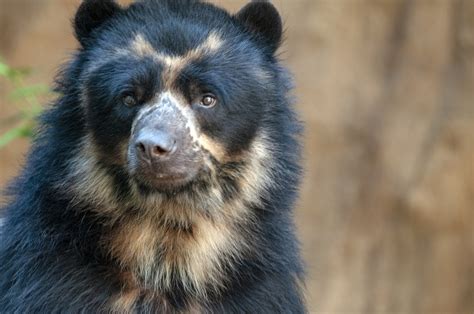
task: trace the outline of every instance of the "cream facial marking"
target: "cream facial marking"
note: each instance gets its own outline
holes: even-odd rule
[[[162,76],[163,82],[165,83],[165,87],[170,88],[171,85],[175,80],[180,71],[189,63],[202,57],[203,55],[213,53],[220,49],[223,45],[223,42],[219,35],[215,32],[211,32],[205,41],[195,48],[190,50],[185,54],[181,56],[169,55],[164,54],[154,49],[150,42],[145,39],[142,34],[137,34],[130,47],[130,51],[140,57],[144,57],[148,56],[153,58],[165,66]]]
[[[192,138],[194,142],[197,142],[199,138],[200,129],[197,121],[191,108],[183,98],[176,95],[169,91],[167,91],[162,94],[161,99],[164,100],[168,100],[170,105],[174,106],[181,114],[185,118],[186,122],[185,126],[189,131]]]
[[[275,183],[275,178],[271,178],[274,171],[275,163],[273,159],[272,147],[271,143],[266,134],[263,132],[257,135],[252,144],[249,153],[250,155],[248,159],[250,162],[244,170],[239,182],[242,190],[244,199],[250,202],[260,199],[259,196]]]
[[[189,105],[186,104],[184,99],[181,98],[168,91],[163,94],[163,97],[168,97],[172,104],[176,104],[177,108],[186,120],[186,128],[188,129],[193,140],[197,146],[202,148],[209,152],[211,155],[219,161],[223,161],[225,157],[225,152],[223,147],[201,132],[199,125],[193,112]]]
[[[87,200],[96,205],[96,208],[100,208],[106,213],[109,211],[113,211],[118,205],[114,196],[114,188],[112,184],[113,180],[103,169],[98,166],[97,153],[94,151],[92,138],[89,134],[84,139],[75,158],[71,160],[69,165],[70,169],[68,181],[73,183],[69,188],[72,195],[77,195],[79,200]]]
[[[186,122],[185,128],[187,129],[194,142],[197,142],[199,137],[199,129],[198,124],[190,107],[186,104],[184,99],[180,100],[169,91],[166,91],[155,97],[156,101],[140,110],[135,119],[132,125],[131,134],[134,134],[137,124],[148,115],[154,113],[158,117],[163,117],[163,119],[169,118],[177,113],[183,117]]]
[[[189,51],[184,55],[180,56],[166,55],[154,49],[150,42],[145,39],[142,34],[137,34],[135,38],[130,46],[130,50],[138,56],[143,57],[150,56],[169,67],[180,67],[193,60],[197,59],[206,53],[211,53],[215,52],[221,48],[223,44],[223,42],[219,35],[215,32],[211,32],[205,41],[195,48]]]

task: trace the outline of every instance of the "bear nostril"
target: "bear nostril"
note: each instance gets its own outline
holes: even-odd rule
[[[152,154],[158,156],[163,155],[169,152],[170,151],[160,146],[154,146],[152,150]]]
[[[146,152],[146,148],[144,144],[140,142],[141,143],[137,143],[136,146],[138,150],[142,153],[145,153]]]

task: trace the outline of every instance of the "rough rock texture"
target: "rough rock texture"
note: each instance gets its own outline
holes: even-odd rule
[[[297,218],[308,269],[307,293],[310,311],[323,313],[474,313],[474,0],[280,0],[275,2],[286,20],[287,42],[281,53],[295,74],[299,108],[306,125],[306,177]],[[32,66],[36,71],[31,80],[50,82],[57,66],[75,46],[69,22],[78,0],[41,0],[41,7],[36,0],[0,0],[0,53],[13,65]],[[19,141],[0,152],[0,183],[2,187],[17,171],[27,143]],[[4,97],[7,86],[0,80],[0,118],[14,112]],[[245,1],[218,1],[232,10],[237,10]]]

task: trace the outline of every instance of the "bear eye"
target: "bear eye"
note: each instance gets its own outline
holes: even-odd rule
[[[137,102],[136,98],[132,95],[125,95],[122,100],[125,105],[129,107],[132,107],[136,105],[137,103]]]
[[[208,108],[213,107],[217,102],[217,97],[212,94],[205,94],[202,98],[200,102],[201,106]]]

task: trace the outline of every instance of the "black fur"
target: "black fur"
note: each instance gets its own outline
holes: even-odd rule
[[[80,6],[76,14],[74,21],[74,26],[76,37],[83,46],[87,46],[93,31],[98,28],[109,19],[121,11],[121,9],[117,3],[112,0],[85,0]]]
[[[272,4],[266,1],[252,1],[239,11],[236,17],[247,26],[249,30],[262,38],[262,40],[266,41],[270,48],[274,51],[280,46],[283,31],[283,27],[279,13]]]
[[[251,245],[251,254],[243,254],[238,262],[222,264],[225,280],[221,287],[207,287],[205,297],[197,297],[186,289],[176,276],[171,289],[151,292],[154,298],[141,295],[132,311],[139,312],[180,312],[193,305],[204,312],[217,313],[303,313],[305,309],[299,284],[303,274],[293,223],[292,210],[297,194],[300,174],[298,136],[300,129],[290,102],[291,80],[274,55],[281,41],[281,23],[278,13],[271,4],[258,2],[249,4],[234,17],[213,5],[191,0],[142,0],[126,8],[121,8],[113,1],[85,0],[79,9],[74,22],[75,32],[82,47],[58,77],[56,90],[62,95],[42,116],[39,129],[22,172],[8,190],[5,222],[0,234],[0,313],[110,312],[110,299],[122,290],[123,284],[120,280],[121,267],[102,245],[102,238],[118,225],[142,214],[143,209],[135,205],[127,169],[119,159],[120,144],[128,140],[133,119],[141,107],[163,89],[158,75],[164,70],[146,58],[137,59],[132,56],[111,56],[114,49],[128,46],[136,33],[141,32],[156,50],[179,56],[199,45],[213,29],[223,37],[223,48],[212,55],[202,57],[184,68],[174,87],[187,98],[204,133],[224,146],[227,156],[236,156],[249,149],[258,132],[265,131],[274,163],[267,166],[273,182],[255,199],[244,203],[252,214],[252,222],[236,223],[237,229]],[[73,192],[71,178],[71,162],[83,148],[82,144],[90,136],[97,155],[97,166],[112,178],[116,202],[123,205],[112,222],[110,216],[98,214],[97,204]],[[219,174],[218,180],[225,203],[240,198],[243,192],[238,183],[239,174],[251,160],[222,162],[210,157]],[[185,194],[192,199],[209,192],[210,174],[204,169],[193,183],[162,195],[170,201]],[[218,95],[221,103],[210,111],[195,105],[196,94],[210,89]],[[128,93],[138,95],[140,105],[128,108],[121,103],[120,96]],[[157,192],[144,184],[139,190],[143,197]],[[251,75],[257,69],[265,74],[267,79],[258,79]],[[182,230],[192,236],[192,226]],[[212,220],[214,212],[203,212]],[[94,69],[96,61],[105,61]]]

